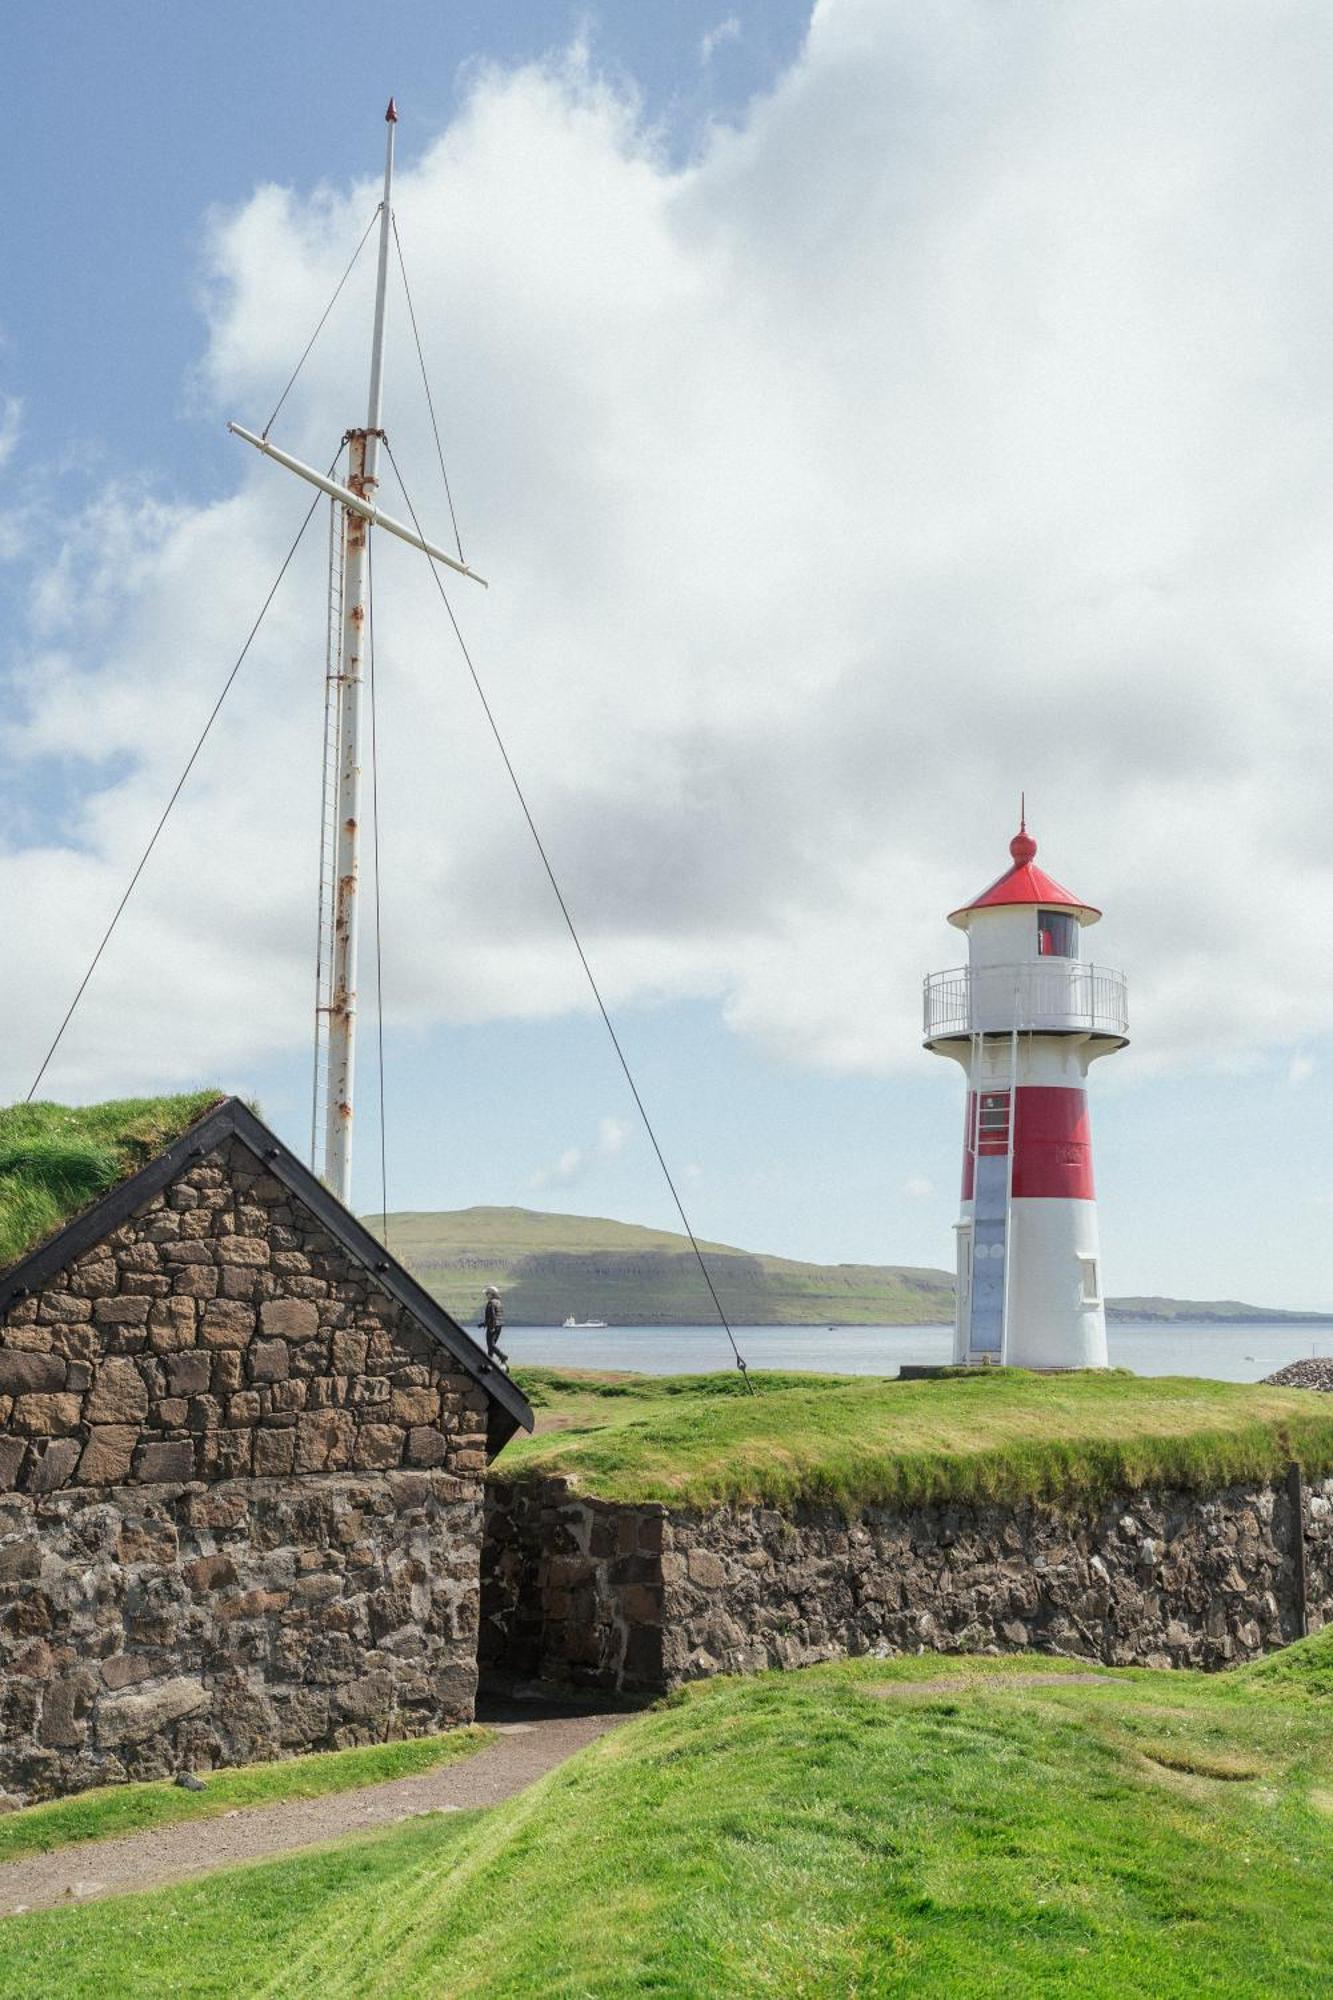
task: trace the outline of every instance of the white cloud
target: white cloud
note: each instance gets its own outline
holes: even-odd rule
[[[0,466],[4,465],[13,452],[20,435],[22,411],[22,399],[12,395],[0,395]]]
[[[597,1149],[600,1158],[613,1158],[621,1153],[632,1134],[632,1128],[627,1122],[613,1117],[606,1117],[601,1120],[598,1128]]]
[[[1050,870],[1108,911],[1091,952],[1130,971],[1136,1062],[1228,1060],[1325,1031],[1333,933],[1309,918],[1333,898],[1325,798],[1330,755],[1333,479],[1316,443],[1333,421],[1323,330],[1330,304],[1333,179],[1320,81],[1333,55],[1333,20],[1286,0],[1261,14],[1237,0],[1064,0],[1016,13],[996,0],[822,0],[798,63],[739,131],[718,129],[690,166],[671,168],[633,103],[573,59],[564,69],[480,72],[466,111],[402,176],[397,204],[470,553],[494,587],[453,594],[608,999],[712,998],[733,1027],[793,1061],[858,1072],[917,1066],[919,977],[961,955],[942,915],[999,870],[1020,785]],[[50,773],[66,806],[42,842],[0,852],[4,909],[5,1094],[24,1089],[304,509],[292,480],[237,448],[235,495],[190,509],[119,491],[93,497],[55,565],[33,578],[33,631],[13,663],[0,752],[26,789]],[[307,1036],[322,672],[321,551],[314,539],[293,571],[48,1081],[66,1094],[236,1073]],[[428,584],[409,552],[379,544],[386,987],[398,1022],[551,1015],[587,1004],[580,975]],[[262,421],[377,199],[372,178],[340,195],[264,189],[215,227],[197,391],[218,414]],[[360,270],[282,415],[280,439],[323,464],[363,395],[369,268]],[[400,303],[394,303],[386,423],[427,524],[446,528]]]
[[[717,49],[721,46],[740,41],[742,32],[740,20],[736,15],[730,15],[705,32],[700,41],[700,62],[705,67],[709,66]]]
[[[935,1192],[934,1184],[928,1177],[913,1174],[903,1182],[901,1191],[903,1195],[911,1199],[924,1199],[932,1196]]]
[[[1316,1072],[1317,1064],[1309,1055],[1298,1052],[1291,1057],[1288,1072],[1288,1081],[1291,1086],[1297,1088],[1304,1086]]]
[[[595,1164],[618,1157],[632,1136],[632,1127],[622,1120],[610,1116],[600,1119],[595,1140],[588,1146],[572,1146],[564,1150],[553,1165],[539,1170],[532,1178],[531,1186],[536,1190],[557,1186],[568,1186],[583,1179]]]

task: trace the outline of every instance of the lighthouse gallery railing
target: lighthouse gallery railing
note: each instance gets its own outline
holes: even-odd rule
[[[1087,1032],[1124,1037],[1128,1027],[1126,978],[1119,971],[1067,959],[1038,959],[1011,965],[961,967],[928,975],[924,983],[924,1029],[926,1039],[977,1032],[1006,1032],[1015,1027],[1021,1032]]]

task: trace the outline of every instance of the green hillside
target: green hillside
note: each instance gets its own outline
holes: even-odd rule
[[[465,1324],[476,1321],[485,1285],[499,1286],[510,1324],[558,1325],[567,1317],[604,1320],[613,1325],[691,1325],[716,1317],[687,1238],[677,1233],[607,1219],[533,1211],[517,1207],[475,1207],[457,1211],[392,1213],[388,1218],[388,1245],[438,1300]],[[940,1269],[862,1264],[820,1265],[705,1241],[701,1246],[725,1310],[735,1325],[878,1325],[949,1324],[954,1311],[952,1274]],[[1111,1316],[1169,1322],[1174,1319],[1306,1321],[1319,1316],[1274,1312],[1232,1301],[1199,1302],[1144,1297],[1110,1301]],[[380,1217],[364,1218],[379,1233]]]
[[[504,1294],[506,1317],[511,1324],[558,1324],[567,1317],[603,1319],[614,1325],[691,1324],[716,1317],[687,1238],[674,1233],[606,1219],[550,1214],[515,1208],[478,1207],[455,1212],[390,1214],[387,1234],[390,1247],[436,1298],[465,1323],[476,1320],[484,1286],[495,1283]],[[953,1278],[944,1271],[867,1265],[820,1266],[705,1242],[702,1247],[724,1308],[734,1324],[879,1324],[948,1323],[953,1317]]]

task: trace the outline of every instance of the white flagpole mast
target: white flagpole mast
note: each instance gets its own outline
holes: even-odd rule
[[[331,965],[327,1010],[324,1179],[344,1205],[350,1202],[357,990],[358,895],[361,776],[360,711],[364,664],[368,647],[368,552],[370,528],[376,525],[427,554],[431,560],[485,585],[485,579],[407,526],[386,515],[374,503],[381,440],[383,349],[390,236],[396,108],[392,98],[386,112],[386,149],[366,426],[346,433],[350,470],[343,486],[234,422],[228,430],[333,498],[343,510],[343,614],[338,668],[337,825],[333,859]]]
[[[339,688],[337,836],[334,869],[331,979],[327,1031],[327,1078],[324,1177],[332,1192],[345,1204],[350,1202],[357,993],[361,768],[360,713],[367,640],[369,518],[344,506],[345,589]],[[383,355],[396,112],[392,99],[386,113],[386,154],[380,230],[366,428],[349,432],[349,489],[357,498],[374,504],[381,430]]]

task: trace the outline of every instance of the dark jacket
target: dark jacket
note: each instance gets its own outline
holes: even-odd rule
[[[504,1321],[501,1300],[489,1297],[485,1302],[483,1323],[488,1341],[496,1339],[503,1329]]]

